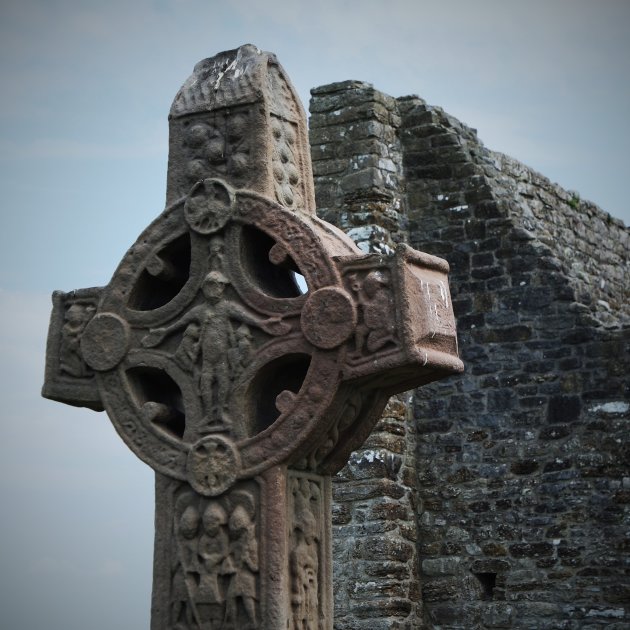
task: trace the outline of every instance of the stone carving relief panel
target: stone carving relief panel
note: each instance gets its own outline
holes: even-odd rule
[[[310,212],[311,208],[305,209],[305,202],[310,204],[310,199],[304,199],[312,194],[312,184],[304,178],[306,164],[304,163],[309,149],[303,133],[300,133],[300,122],[304,118],[292,88],[278,66],[271,65],[267,77],[270,90],[276,97],[271,105],[272,159],[273,182],[276,200],[282,205],[293,210],[304,209]],[[310,178],[310,165],[306,171]]]
[[[345,285],[353,295],[358,306],[358,321],[355,331],[353,344],[348,355],[348,362],[352,364],[361,363],[373,357],[374,353],[385,354],[390,351],[395,351],[399,349],[400,345],[397,329],[397,322],[394,293],[392,284],[391,269],[384,268],[356,269],[348,270],[344,277]]]
[[[301,180],[298,161],[297,140],[297,129],[295,124],[273,115],[271,127],[273,143],[272,156],[272,166],[275,195],[278,202],[289,209],[303,208],[304,204],[300,188]]]
[[[254,481],[237,484],[228,493],[216,498],[203,498],[182,485],[175,497],[173,515],[173,537],[176,542],[171,563],[170,620],[169,628],[176,630],[244,630],[258,628],[260,617],[260,566],[259,532],[260,514],[259,488]]]
[[[184,187],[189,187],[202,179],[216,177],[225,179],[237,187],[247,187],[255,174],[255,168],[260,165],[256,162],[256,147],[260,148],[257,142],[256,124],[254,118],[257,114],[251,106],[240,106],[235,108],[221,109],[210,112],[195,114],[178,120],[176,124],[181,126],[179,137],[181,141],[181,158],[185,179]]]
[[[242,302],[224,268],[224,243],[222,235],[216,233],[204,243],[207,253],[207,269],[201,283],[201,300],[166,326],[152,327],[140,342],[146,348],[162,348],[164,352],[170,353],[177,366],[191,378],[193,390],[201,402],[201,412],[203,416],[203,427],[198,427],[201,433],[209,431],[230,431],[235,427],[229,412],[230,395],[234,385],[251,359],[255,343],[252,329],[256,329],[268,335],[275,336],[286,333],[289,327],[278,318],[256,312]],[[200,217],[195,215],[195,226],[199,230]]]
[[[81,337],[86,327],[96,312],[96,306],[92,300],[73,297],[65,300],[64,323],[61,329],[61,335],[59,355],[59,368],[61,375],[84,379],[93,377],[94,373],[85,362],[81,352],[80,345]]]
[[[324,533],[323,520],[326,514],[324,490],[321,478],[292,471],[288,476],[289,494],[290,550],[289,565],[291,608],[288,630],[320,630],[324,612],[322,587],[325,579],[322,574],[325,561],[322,552],[325,544],[323,539]]]
[[[81,340],[85,330],[96,314],[98,302],[102,290],[98,288],[77,290],[69,293],[57,291],[53,294],[53,305],[48,342],[46,366],[46,379],[42,394],[52,399],[79,404],[98,410],[102,409],[95,380],[95,373],[85,360],[81,347]]]

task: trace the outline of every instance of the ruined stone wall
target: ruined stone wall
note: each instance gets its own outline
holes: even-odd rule
[[[375,429],[361,449],[353,454],[348,464],[337,477],[333,490],[335,628],[373,630],[420,627],[421,621],[416,522],[415,427],[411,419],[409,396],[393,398]],[[310,135],[319,216],[343,228],[365,252],[389,252],[395,244],[406,238],[401,144],[397,136],[400,121],[395,100],[360,82],[347,82],[313,90],[314,97],[311,104]]]
[[[630,391],[627,374],[630,367],[630,328],[628,324],[628,230],[618,221],[509,157],[486,150],[470,128],[415,96],[393,100],[364,83],[348,82],[314,89],[311,105],[311,142],[318,205],[326,219],[337,223],[372,251],[400,240],[449,260],[451,288],[465,373],[417,391],[404,412],[414,416],[411,423],[383,421],[364,449],[355,455],[335,486],[336,573],[346,588],[337,587],[336,628],[630,628]],[[384,463],[394,453],[402,464],[395,475]],[[371,544],[359,544],[363,535]]]
[[[580,199],[579,193],[567,191],[515,160],[503,154],[493,153],[492,157],[499,172],[498,183],[511,201],[513,216],[518,217],[523,228],[535,234],[538,240],[549,246],[576,290],[576,296],[579,302],[587,305],[604,325],[615,325],[621,317],[630,318],[630,262],[628,256],[630,245],[629,231],[624,228],[623,222],[605,213],[594,204]]]

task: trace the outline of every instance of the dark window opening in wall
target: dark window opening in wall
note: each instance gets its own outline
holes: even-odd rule
[[[482,600],[493,600],[494,591],[496,584],[496,580],[497,574],[488,572],[473,572],[473,574],[478,580],[481,585],[482,589]]]

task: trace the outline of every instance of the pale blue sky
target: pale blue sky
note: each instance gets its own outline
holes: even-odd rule
[[[73,0],[5,0],[0,3],[0,70],[3,89],[0,104],[0,184],[2,192],[0,243],[0,385],[3,402],[0,437],[0,627],[16,630],[134,630],[148,626],[152,552],[152,473],[123,447],[106,417],[39,399],[51,291],[106,284],[125,250],[163,207],[167,153],[167,115],[172,98],[199,59],[248,42],[277,54],[307,107],[310,87],[344,79],[362,79],[395,96],[415,93],[476,128],[487,147],[508,153],[629,223],[630,135],[630,3],[626,0],[488,0],[284,1],[116,0],[94,2]]]

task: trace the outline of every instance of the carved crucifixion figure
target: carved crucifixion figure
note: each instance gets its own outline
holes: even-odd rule
[[[170,147],[166,210],[137,238],[106,287],[53,294],[44,397],[107,412],[118,432],[133,452],[156,471],[156,525],[152,630],[332,629],[330,479],[371,431],[390,395],[461,371],[444,261],[401,245],[392,256],[364,254],[344,234],[316,217],[304,111],[276,57],[248,45],[200,62],[175,98],[170,115]],[[303,276],[307,290],[296,280]]]

